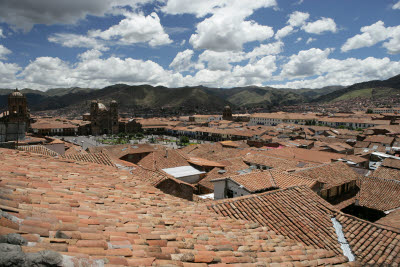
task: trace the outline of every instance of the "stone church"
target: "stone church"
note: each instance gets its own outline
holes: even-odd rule
[[[0,142],[16,141],[25,139],[25,134],[29,127],[30,123],[30,114],[28,109],[27,100],[25,96],[16,88],[8,97],[8,109],[0,114]]]
[[[90,109],[91,133],[92,135],[115,134],[119,134],[119,124],[118,103],[114,100],[112,100],[108,108],[102,103],[94,99],[91,103]]]

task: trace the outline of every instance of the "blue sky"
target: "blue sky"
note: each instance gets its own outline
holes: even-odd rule
[[[42,90],[61,87],[81,87],[100,88],[117,83],[162,85],[172,87],[201,85],[226,88],[251,85],[298,88],[318,88],[331,85],[346,85],[369,80],[389,78],[400,73],[400,0],[299,0],[293,1],[269,0],[85,0],[56,1],[52,0],[0,0],[0,88],[30,88]]]

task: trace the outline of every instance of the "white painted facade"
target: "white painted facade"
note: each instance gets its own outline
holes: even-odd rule
[[[228,198],[229,193],[229,189],[232,193],[231,197],[236,197],[248,195],[252,194],[248,191],[242,186],[235,182],[229,179],[221,179],[213,181],[212,181],[214,185],[214,199],[216,200],[221,199]]]

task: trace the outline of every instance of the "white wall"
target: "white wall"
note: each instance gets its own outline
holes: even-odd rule
[[[247,190],[236,183],[228,179],[226,183],[225,180],[213,182],[214,184],[214,199],[221,199],[225,198],[225,184],[227,184],[227,189],[232,190],[233,192],[233,197],[245,196],[250,194]]]
[[[193,175],[182,177],[176,178],[187,183],[194,184],[198,183],[200,179],[200,175],[198,174],[194,175]]]

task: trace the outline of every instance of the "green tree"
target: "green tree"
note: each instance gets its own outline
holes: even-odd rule
[[[371,109],[367,109],[367,113],[366,111],[367,114],[372,114],[373,112],[373,110]]]
[[[188,144],[189,142],[189,138],[186,136],[181,136],[180,139],[181,144]]]

